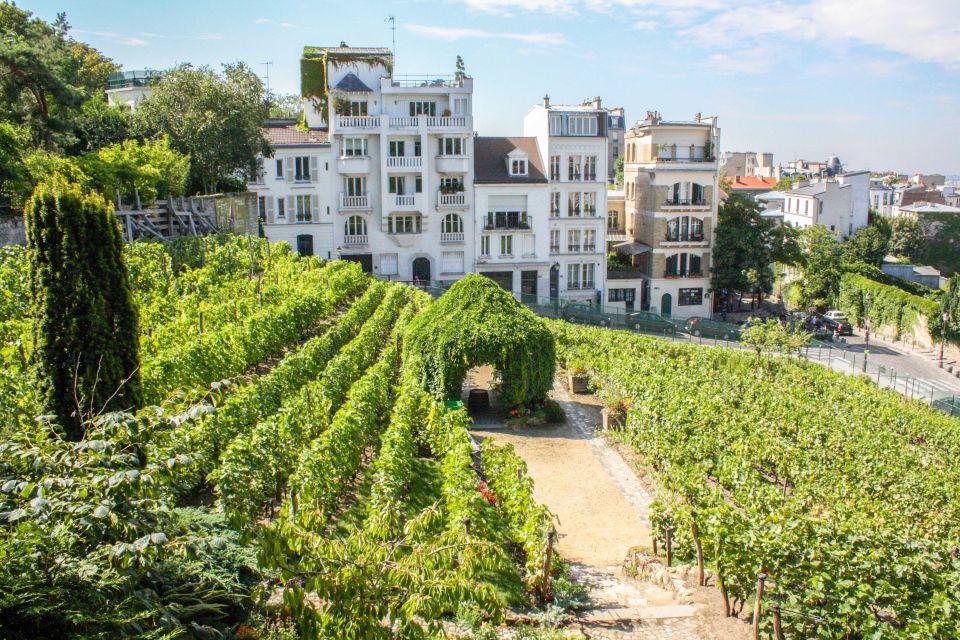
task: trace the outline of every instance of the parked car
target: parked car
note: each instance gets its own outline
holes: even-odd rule
[[[642,311],[630,311],[623,313],[615,313],[605,312],[599,307],[581,303],[568,303],[563,309],[560,316],[569,322],[660,333],[665,334],[676,334],[676,328],[673,324],[656,314]]]
[[[825,317],[837,322],[849,324],[848,318],[844,312],[837,310],[831,310],[822,315]]]
[[[844,321],[835,320],[827,316],[823,316],[823,321],[826,328],[832,333],[836,333],[837,327],[839,327],[839,335],[844,336],[853,336],[853,331],[852,324],[844,318]]]
[[[838,321],[830,318],[823,314],[813,314],[807,318],[804,324],[804,329],[815,332],[815,337],[820,338],[829,337],[836,333],[839,325],[839,335],[844,336],[849,336],[853,335],[853,329],[850,321]]]
[[[734,325],[701,317],[695,317],[687,320],[683,329],[693,336],[727,340],[739,340],[741,336],[740,329]]]

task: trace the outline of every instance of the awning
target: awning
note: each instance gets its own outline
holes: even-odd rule
[[[652,251],[652,247],[638,242],[626,242],[624,243],[616,244],[613,248],[619,253],[633,256],[643,254]]]

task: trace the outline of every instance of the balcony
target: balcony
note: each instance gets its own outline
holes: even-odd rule
[[[594,244],[587,244],[583,245],[583,252],[586,253],[595,253],[596,251],[596,245]]]
[[[388,169],[419,171],[422,166],[422,158],[419,156],[391,156],[386,159],[386,165]]]
[[[340,204],[339,208],[341,211],[358,210],[370,209],[370,200],[368,194],[358,195],[349,195],[341,193],[340,196]]]
[[[335,128],[339,130],[357,130],[366,131],[372,129],[380,128],[380,116],[352,116],[336,115],[334,121]]]
[[[568,253],[580,253],[580,245],[578,244],[568,244]]]
[[[438,208],[466,208],[466,197],[464,192],[446,193],[438,192]]]
[[[417,128],[419,125],[419,121],[417,116],[411,116],[409,117],[390,117],[389,121],[389,125],[391,129]]]
[[[498,223],[487,221],[483,225],[483,230],[488,231],[505,231],[526,230],[530,230],[530,226],[527,221],[515,222],[500,222]]]
[[[688,242],[701,242],[705,241],[705,236],[702,234],[688,234],[685,236],[682,234],[672,234],[668,233],[665,237],[665,242],[675,242],[679,243]]]
[[[366,174],[370,172],[370,156],[340,156],[337,160],[337,172],[341,174]]]
[[[420,211],[421,194],[390,194],[392,201],[392,210],[397,211]]]
[[[662,204],[662,209],[667,210],[675,210],[696,208],[703,209],[708,208],[711,206],[709,202],[703,199],[668,199]]]
[[[469,171],[471,160],[465,156],[456,156],[438,155],[435,159],[435,168],[437,172],[445,174],[464,174]]]
[[[462,232],[452,232],[448,233],[441,233],[441,244],[456,244],[464,242],[465,234]]]
[[[437,117],[431,116],[427,118],[427,125],[428,129],[441,130],[450,130],[463,129],[467,128],[468,118],[464,116]]]
[[[345,235],[343,242],[344,246],[353,246],[368,245],[368,235],[364,234],[362,235]]]

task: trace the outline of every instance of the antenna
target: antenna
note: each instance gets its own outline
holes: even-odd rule
[[[396,30],[395,21],[395,16],[390,15],[383,21],[390,23],[390,29],[392,33],[392,53],[396,59],[396,49],[395,28]]]
[[[272,61],[268,61],[260,64],[266,66],[266,73],[265,78],[266,90],[268,101],[270,97],[270,67],[273,63]]]

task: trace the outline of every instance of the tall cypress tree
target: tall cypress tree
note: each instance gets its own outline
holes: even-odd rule
[[[40,394],[47,412],[54,415],[68,439],[77,440],[84,436],[83,420],[102,411],[136,408],[140,400],[138,317],[128,272],[122,257],[123,239],[118,222],[111,208],[99,194],[84,194],[78,185],[69,183],[59,175],[38,185],[26,207],[25,213],[34,321],[34,367]]]

